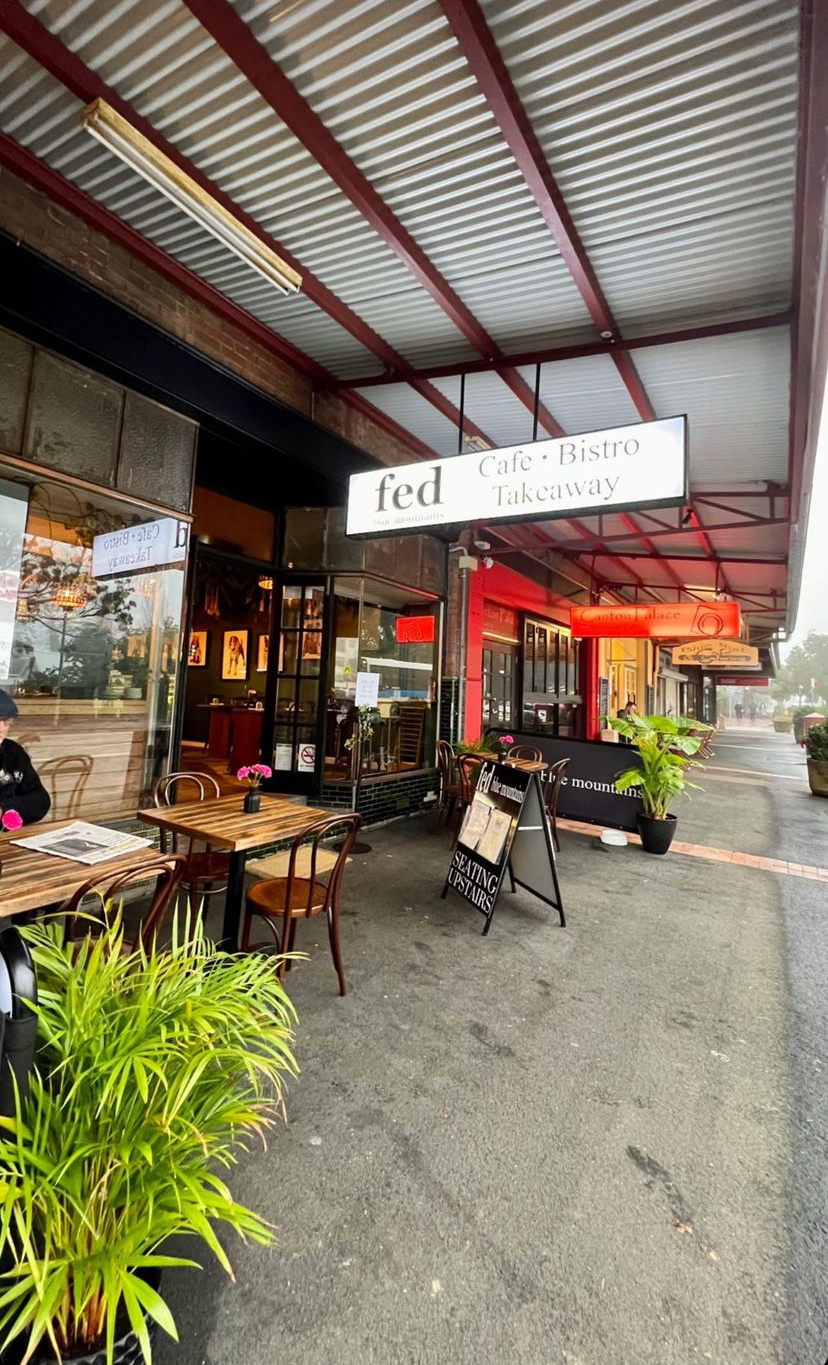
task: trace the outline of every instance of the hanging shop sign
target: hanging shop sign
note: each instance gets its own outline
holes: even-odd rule
[[[397,643],[429,643],[434,641],[435,635],[435,618],[431,615],[426,616],[400,616],[395,619],[395,636]]]
[[[759,649],[738,640],[709,639],[683,644],[672,649],[672,664],[677,665],[697,665],[706,669],[745,667],[743,668],[759,667]]]
[[[133,574],[144,570],[183,562],[186,556],[189,528],[187,523],[172,517],[166,517],[93,537],[92,547],[92,574],[94,578],[107,578],[122,574]]]
[[[740,607],[735,601],[716,601],[715,603],[695,604],[654,603],[645,605],[572,606],[570,622],[572,635],[578,638],[639,638],[662,639],[737,637],[741,630]]]
[[[537,774],[488,761],[481,766],[473,799],[466,812],[441,896],[445,900],[450,888],[455,890],[485,916],[484,936],[488,931],[505,875],[509,870],[512,887],[519,884],[558,910],[561,926],[565,921],[548,818]]]
[[[730,686],[756,688],[766,688],[770,685],[768,677],[753,677],[749,673],[744,675],[736,674],[717,674],[712,680],[717,687]]]
[[[347,535],[379,535],[440,525],[461,525],[480,520],[488,522],[551,518],[618,510],[681,505],[687,499],[687,457],[686,418],[682,416],[642,423],[357,474],[350,476],[347,515]]]

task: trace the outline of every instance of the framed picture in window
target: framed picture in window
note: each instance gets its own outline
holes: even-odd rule
[[[269,647],[270,638],[268,634],[258,634],[257,641],[257,654],[256,671],[260,673],[266,672],[268,667]]]
[[[243,681],[247,679],[249,664],[249,631],[244,628],[225,631],[223,637],[222,668],[221,676],[223,680]]]
[[[188,655],[187,662],[189,667],[206,667],[207,661],[209,635],[207,631],[191,631],[189,639]]]

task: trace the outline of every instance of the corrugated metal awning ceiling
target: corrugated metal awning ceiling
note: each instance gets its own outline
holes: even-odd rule
[[[0,131],[308,357],[308,366],[354,388],[382,417],[441,455],[456,451],[460,378],[445,372],[413,387],[414,371],[492,361],[465,381],[464,410],[470,434],[498,446],[532,437],[535,352],[563,351],[541,367],[539,433],[584,430],[686,411],[690,430],[693,518],[671,514],[544,524],[544,532],[569,555],[581,544],[606,581],[627,584],[634,563],[640,578],[674,592],[677,578],[662,555],[688,557],[733,591],[755,570],[734,557],[784,556],[786,546],[790,332],[768,318],[791,309],[798,98],[799,11],[795,0],[624,0],[609,6],[602,0],[355,0],[123,0],[6,0],[0,28]],[[78,122],[83,103],[111,92],[145,121],[296,262],[305,277],[305,292],[285,299],[88,136]],[[605,331],[629,340],[752,319],[755,330],[661,343],[627,353],[577,354]],[[565,205],[566,249],[551,228],[549,203]],[[784,566],[774,565],[772,589],[784,591]],[[519,133],[510,132],[506,110],[517,111]],[[713,506],[718,488],[728,510]]]

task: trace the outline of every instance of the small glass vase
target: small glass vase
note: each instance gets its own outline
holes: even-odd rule
[[[260,812],[261,794],[257,788],[251,788],[246,793],[244,799],[244,812],[248,814],[254,814]]]

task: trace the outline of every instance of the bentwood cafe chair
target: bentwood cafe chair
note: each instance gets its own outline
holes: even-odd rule
[[[325,914],[332,956],[338,977],[341,996],[346,994],[345,976],[339,940],[339,903],[344,869],[361,822],[358,813],[323,818],[294,840],[289,856],[286,876],[269,877],[254,883],[248,891],[242,929],[241,946],[243,951],[250,951],[262,945],[251,945],[251,937],[254,919],[259,918],[265,921],[274,941],[278,941],[280,954],[290,953],[294,950],[297,921]],[[320,880],[324,856],[329,851],[321,846],[335,835],[339,836],[335,845],[338,855],[326,884]],[[292,963],[283,957],[278,971],[282,980]],[[275,920],[282,921],[281,933],[277,935],[274,925]]]
[[[183,853],[185,863],[182,880],[182,889],[186,891],[192,910],[197,911],[203,898],[222,894],[226,891],[229,877],[229,856],[199,844],[195,839],[176,835],[161,829],[161,853]],[[218,798],[220,794],[219,784],[213,775],[208,773],[179,771],[168,774],[157,781],[152,800],[157,808],[170,807],[180,801],[204,801]]]

